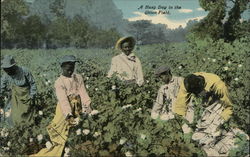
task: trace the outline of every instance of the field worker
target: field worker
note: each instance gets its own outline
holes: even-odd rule
[[[157,119],[159,117],[163,120],[168,120],[174,118],[174,115],[172,111],[172,104],[175,103],[180,86],[180,85],[183,80],[181,77],[177,77],[172,75],[170,68],[166,66],[162,66],[155,70],[155,75],[161,79],[161,80],[166,84],[161,86],[158,92],[158,94],[152,110],[151,112],[151,116],[153,119]]]
[[[82,76],[74,73],[75,65],[78,61],[75,56],[71,55],[67,55],[62,58],[60,63],[62,69],[62,73],[59,77],[55,82],[55,89],[58,102],[54,119],[53,118],[52,122],[47,128],[50,138],[52,142],[52,148],[49,149],[45,148],[41,150],[36,154],[31,156],[61,156],[67,139],[70,127],[77,125],[79,121],[80,115],[87,115],[92,111],[90,106],[91,100],[85,88]]]
[[[1,80],[1,88],[0,95],[2,100],[4,96],[4,95],[8,95],[8,92],[11,92],[11,120],[14,126],[22,123],[23,122],[28,123],[32,122],[33,112],[32,110],[34,103],[33,104],[37,91],[37,90],[34,79],[30,71],[23,67],[17,65],[12,55],[7,55],[3,58],[1,67],[5,73],[2,77]]]
[[[191,74],[186,77],[185,78],[183,83],[181,84],[179,93],[178,94],[177,99],[173,107],[173,111],[178,114],[184,116],[186,115],[187,107],[187,106],[191,99],[192,95],[194,96],[198,96],[202,97],[204,101],[208,100],[208,105],[212,104],[216,99],[220,101],[223,105],[225,108],[221,114],[221,116],[225,121],[229,119],[232,113],[232,104],[229,98],[229,94],[226,86],[224,82],[217,75],[210,73],[200,72],[196,72],[198,73]]]
[[[210,73],[200,72],[196,72],[198,73],[191,74],[185,77],[183,82],[181,85],[180,90],[178,94],[176,102],[173,107],[173,111],[178,114],[185,117],[188,120],[190,128],[186,125],[186,126],[182,128],[184,133],[189,133],[193,127],[193,131],[192,139],[198,142],[207,153],[211,155],[211,151],[216,156],[224,155],[229,153],[229,149],[233,146],[231,143],[224,142],[222,141],[228,140],[229,137],[221,135],[223,130],[222,131],[220,127],[223,123],[229,119],[232,113],[232,104],[229,98],[229,94],[226,86],[224,82],[217,75]],[[226,138],[219,138],[224,137]]]
[[[138,57],[136,57],[134,53],[131,51],[134,49],[135,45],[135,39],[132,37],[124,37],[120,39],[119,39],[116,44],[116,49],[120,51],[122,53],[112,58],[111,67],[108,73],[108,77],[110,77],[114,74],[118,74],[116,75],[122,80],[129,82],[134,82],[138,84],[140,86],[144,83],[142,68],[141,63]]]

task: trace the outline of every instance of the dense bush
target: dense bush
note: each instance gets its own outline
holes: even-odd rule
[[[158,89],[162,83],[154,77],[153,70],[160,65],[165,64],[171,67],[174,75],[184,76],[190,73],[201,71],[214,73],[218,75],[225,81],[228,86],[234,107],[234,113],[228,124],[232,126],[238,127],[249,134],[250,130],[249,125],[249,82],[250,78],[249,69],[249,39],[242,39],[231,44],[226,43],[221,40],[216,42],[208,39],[202,41],[196,40],[190,36],[193,42],[178,44],[166,44],[138,47],[134,50],[141,60],[145,77],[145,83],[141,88],[134,84],[126,84],[114,78],[108,79],[106,75],[109,68],[112,56],[117,53],[111,49],[87,49],[83,50],[79,49],[42,50],[2,50],[2,55],[7,54],[11,54],[15,56],[18,64],[29,68],[32,72],[37,82],[39,93],[35,110],[35,123],[28,126],[25,125],[6,130],[5,126],[1,126],[1,144],[0,153],[12,155],[15,154],[30,154],[35,152],[42,148],[49,139],[45,128],[53,118],[57,101],[54,92],[53,86],[55,79],[60,75],[60,69],[58,61],[60,57],[66,54],[71,54],[75,55],[82,61],[76,66],[76,71],[84,76],[85,85],[92,100],[92,108],[98,110],[99,114],[86,118],[85,116],[82,122],[77,126],[71,129],[67,145],[71,149],[70,154],[77,156],[82,155],[99,155],[104,156],[111,155],[115,156],[128,154],[129,152],[138,156],[144,156],[148,155],[157,156],[161,155],[170,156],[205,156],[199,145],[190,139],[191,135],[184,135],[181,129],[182,122],[182,118],[178,117],[172,120],[165,122],[159,119],[153,121],[150,117],[150,112],[157,93]],[[236,151],[230,154],[237,154]],[[123,107],[130,104],[131,106]]]

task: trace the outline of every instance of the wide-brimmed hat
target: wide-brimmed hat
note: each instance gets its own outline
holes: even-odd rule
[[[79,62],[79,59],[78,61],[74,55],[66,55],[62,57],[60,61],[61,66],[63,63],[70,62]]]
[[[133,47],[134,47],[136,43],[135,39],[131,36],[127,36],[129,37],[123,37],[119,39],[116,43],[115,48],[119,50],[121,50],[121,47],[122,43],[125,43],[123,42],[128,41],[132,43]]]
[[[16,63],[13,57],[14,56],[8,55],[4,56],[4,57],[2,61],[1,68],[9,68],[15,65],[16,65]]]
[[[161,66],[155,70],[155,75],[158,76],[162,74],[162,73],[166,73],[171,74],[171,69],[167,66],[163,66],[165,65]]]

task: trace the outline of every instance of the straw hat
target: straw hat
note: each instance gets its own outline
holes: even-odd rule
[[[134,48],[136,42],[134,38],[131,36],[127,36],[129,37],[123,37],[119,39],[116,43],[115,48],[119,50],[121,50],[121,46],[123,42],[124,43],[126,41],[128,41],[132,43]]]

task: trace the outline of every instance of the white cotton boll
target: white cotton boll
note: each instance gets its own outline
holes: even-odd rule
[[[82,73],[83,77],[85,74],[86,73]]]
[[[65,147],[64,151],[66,152],[64,153],[69,153],[70,152],[70,148],[66,147]]]
[[[11,142],[9,140],[7,143],[7,146],[11,147],[9,146],[11,146]]]
[[[3,128],[0,133],[1,135],[1,137],[6,137],[10,134],[9,133],[6,128]]]
[[[12,110],[7,110],[9,111],[5,112],[5,117],[8,117],[6,118],[10,117],[11,111]]]
[[[121,140],[120,138],[119,144],[122,145],[127,141],[125,140],[127,139],[123,138]]]
[[[45,77],[48,75],[44,74],[42,75]]]
[[[233,79],[236,81],[237,81],[240,79],[238,78]]]
[[[1,137],[3,137],[5,133],[5,129],[6,128],[2,129],[0,133]]]
[[[45,84],[47,86],[50,84],[46,81]]]
[[[96,137],[97,137],[102,134],[99,132],[95,132],[93,136]]]
[[[86,77],[86,80],[89,80],[89,77]]]
[[[136,111],[141,111],[142,109],[143,108],[140,108],[136,109]]]
[[[89,85],[86,85],[87,90],[89,87]]]
[[[116,86],[114,85],[112,85],[112,90],[115,90],[116,88]]]
[[[90,130],[88,129],[83,129],[83,131],[82,131],[84,135],[88,135],[90,132]]]
[[[64,156],[65,157],[69,157],[70,148],[67,147],[63,150],[65,151]]]
[[[79,135],[81,134],[81,129],[80,128],[76,130],[76,134]]]
[[[40,115],[43,115],[43,112],[41,110],[37,113]]]
[[[126,157],[132,157],[134,155],[129,151],[128,150],[125,154]]]
[[[152,92],[148,91],[148,95],[149,94]]]
[[[3,147],[4,150],[7,151],[9,150],[9,147]]]
[[[222,68],[226,71],[230,68],[227,67]]]
[[[4,111],[1,107],[0,109],[0,113],[1,115],[4,114]]]
[[[146,83],[149,83],[151,81],[147,80],[146,79]]]
[[[204,59],[203,57],[203,61],[206,61],[205,57]]]
[[[50,85],[51,81],[50,80],[47,81]]]
[[[212,59],[212,62],[216,62],[216,59]]]
[[[91,115],[95,115],[99,113],[99,111],[98,110],[94,110],[89,114]]]
[[[45,144],[47,149],[50,149],[52,147],[52,143],[49,141],[47,141],[46,144]]]
[[[231,64],[233,63],[230,61],[228,61],[229,66]]]
[[[179,66],[178,69],[182,69],[182,66]]]
[[[98,88],[95,88],[95,91],[98,91]]]
[[[140,138],[144,140],[146,137],[146,135],[144,134],[140,134]]]
[[[9,134],[9,132],[5,132],[4,137],[7,137]]]
[[[207,59],[210,60],[209,56]]]
[[[31,138],[29,139],[30,143],[33,142],[33,138]]]
[[[40,133],[37,137],[37,140],[40,141],[43,139],[43,135],[41,134]]]
[[[122,105],[122,109],[124,109],[128,108],[132,106],[131,104],[123,106]]]
[[[242,64],[239,64],[238,67],[242,67]]]

